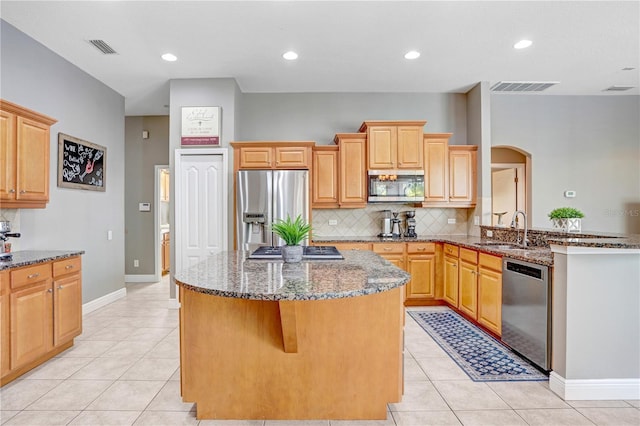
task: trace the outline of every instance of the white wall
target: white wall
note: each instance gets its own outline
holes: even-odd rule
[[[11,213],[19,217],[19,230],[22,234],[18,245],[21,250],[53,250],[57,249],[84,250],[83,263],[83,302],[87,302],[124,288],[124,98],[111,89],[5,22],[0,20],[2,60],[0,86],[2,98],[57,119],[51,130],[50,161],[50,201],[45,209],[22,209]],[[57,188],[57,141],[58,131],[107,147],[106,164],[106,192]],[[107,241],[107,230],[113,231],[113,240]]]
[[[553,208],[565,206],[577,207],[585,213],[582,226],[583,230],[630,233],[640,233],[640,96],[574,96],[500,95],[494,94],[491,98],[491,141],[494,146],[514,146],[530,153],[532,158],[532,223],[534,227],[551,228],[547,215]],[[577,190],[577,197],[572,199],[563,198],[564,190]]]

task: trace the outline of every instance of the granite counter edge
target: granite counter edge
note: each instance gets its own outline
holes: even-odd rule
[[[44,250],[40,251],[18,251],[13,253],[14,255],[27,256],[31,253],[35,254],[31,257],[21,260],[13,260],[6,262],[0,262],[0,271],[9,270],[42,263],[73,257],[86,254],[84,250],[57,251],[55,250],[47,251],[49,250]]]

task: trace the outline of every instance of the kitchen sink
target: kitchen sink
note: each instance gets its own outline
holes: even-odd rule
[[[501,242],[480,242],[482,243],[478,243],[478,245],[502,250],[519,249],[530,249],[530,247],[523,247],[520,245]]]

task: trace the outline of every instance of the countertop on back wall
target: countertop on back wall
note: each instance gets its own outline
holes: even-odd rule
[[[552,266],[553,262],[553,256],[551,250],[547,247],[531,247],[527,249],[513,249],[505,250],[490,246],[480,245],[492,240],[483,239],[477,237],[462,235],[428,235],[415,238],[399,238],[395,239],[370,236],[331,236],[313,237],[312,243],[319,245],[323,244],[357,242],[371,243],[398,242],[424,242],[449,243],[503,257],[507,257],[544,265]]]

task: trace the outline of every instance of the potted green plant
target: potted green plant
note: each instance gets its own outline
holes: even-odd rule
[[[288,214],[286,220],[280,219],[273,223],[271,228],[274,233],[284,240],[286,245],[282,247],[282,255],[284,262],[290,263],[299,262],[302,260],[303,248],[300,244],[310,234],[311,226],[304,221],[301,215],[298,215],[294,221]]]
[[[585,215],[578,209],[570,207],[560,207],[562,208],[557,208],[551,211],[548,215],[552,222],[555,229],[560,229],[566,232],[581,232],[581,220]]]

